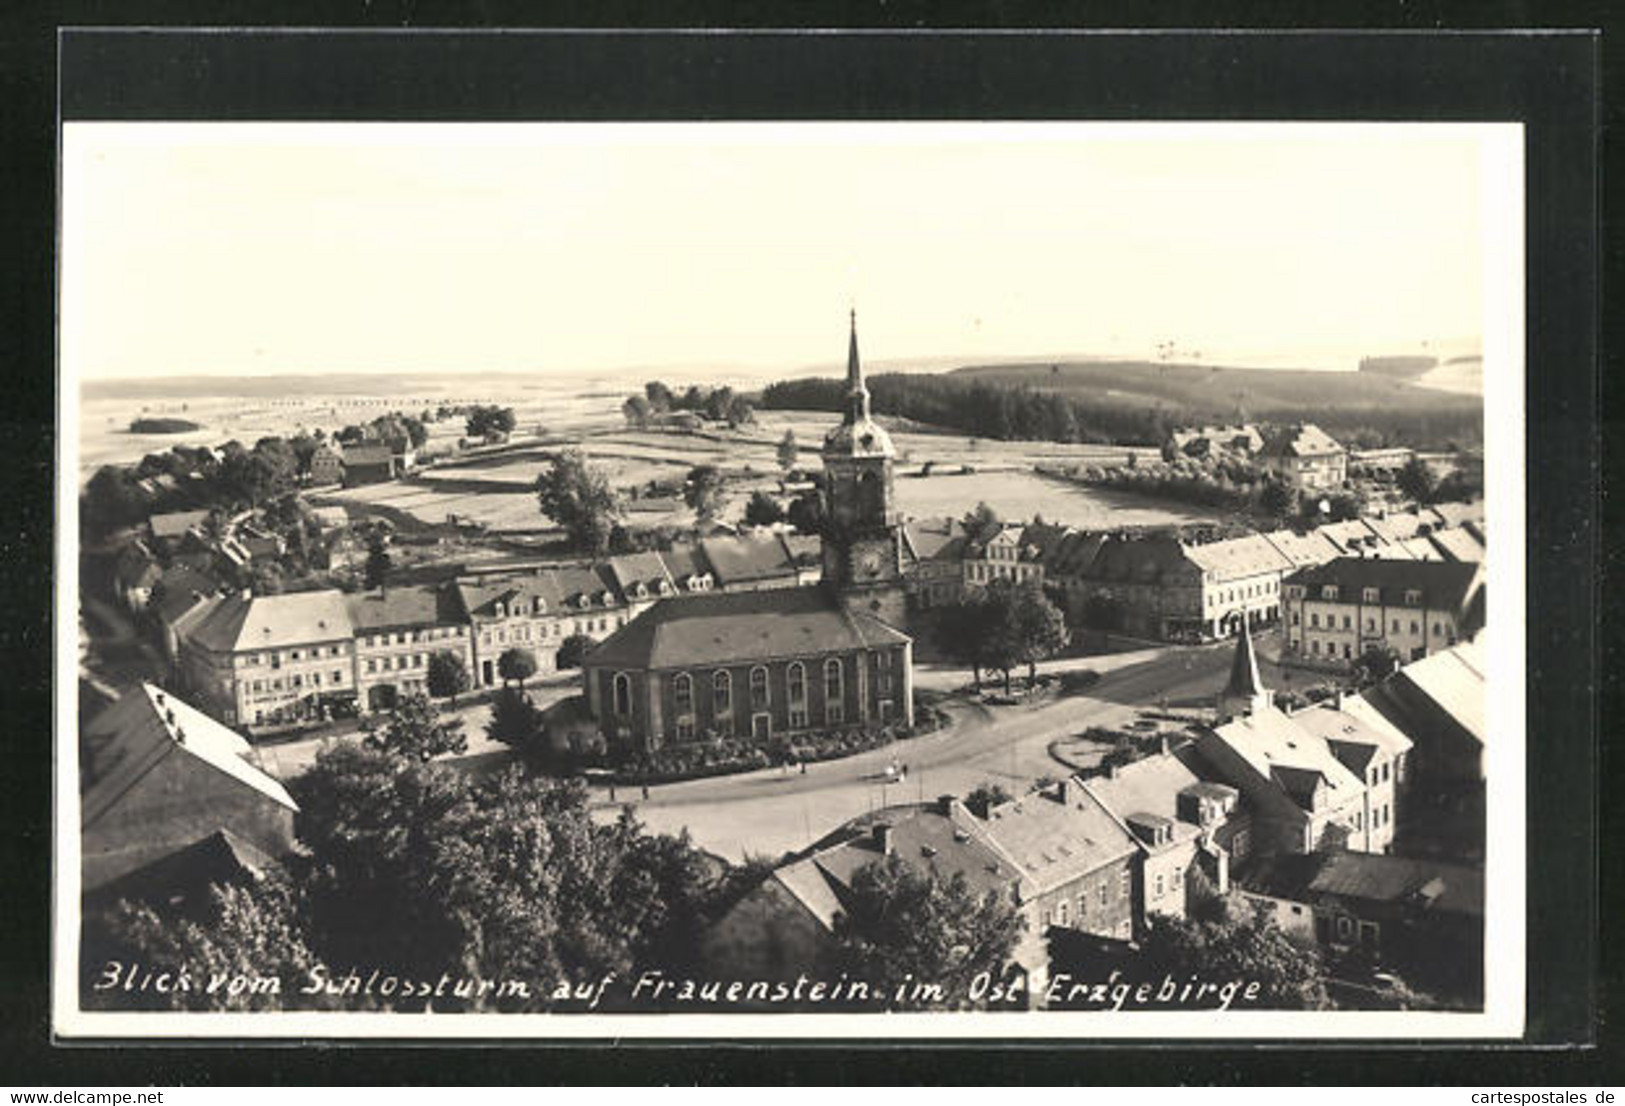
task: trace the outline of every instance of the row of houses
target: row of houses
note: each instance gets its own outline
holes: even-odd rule
[[[246,590],[222,594],[210,577],[179,568],[166,573],[153,611],[182,684],[224,722],[257,730],[316,722],[342,714],[389,709],[402,694],[428,691],[431,657],[447,652],[459,659],[475,689],[501,684],[501,655],[516,648],[529,654],[541,676],[557,671],[566,641],[579,636],[600,642],[660,600],[724,590],[741,593],[796,587],[816,577],[816,554],[793,535],[708,539],[672,550],[613,556],[595,564],[565,564],[471,570],[446,583],[390,586],[357,595],[330,589],[262,596]]]
[[[890,856],[944,880],[961,877],[973,891],[1011,901],[1028,923],[1014,955],[1033,995],[1042,995],[1053,940],[1059,933],[1089,937],[1129,953],[1155,915],[1182,917],[1205,895],[1239,893],[1271,910],[1288,934],[1338,953],[1360,950],[1377,961],[1393,962],[1419,950],[1457,965],[1466,990],[1482,952],[1482,871],[1470,864],[1394,854],[1396,833],[1415,774],[1412,755],[1439,737],[1437,712],[1452,713],[1470,694],[1428,713],[1350,697],[1290,712],[1276,709],[1260,679],[1249,636],[1242,634],[1216,724],[1164,740],[1159,750],[1133,762],[1050,784],[976,815],[955,797],[893,807],[859,819],[821,844],[779,866],[710,929],[703,953],[718,970],[745,978],[769,978],[803,969],[833,939],[860,869]]]
[[[958,601],[967,591],[999,581],[1045,585],[1063,600],[1076,623],[1162,640],[1209,640],[1232,635],[1240,625],[1272,624],[1283,618],[1286,580],[1300,570],[1350,559],[1385,561],[1401,566],[1387,571],[1393,579],[1459,577],[1459,572],[1410,565],[1481,565],[1486,554],[1482,504],[1441,504],[1409,511],[1332,523],[1302,533],[1286,529],[1210,542],[1186,541],[1171,533],[1090,533],[1046,522],[1002,526],[990,533],[972,534],[956,519],[910,521],[904,528],[905,576],[914,605],[924,609]]]
[[[1279,479],[1301,490],[1315,491],[1336,489],[1347,480],[1348,453],[1344,447],[1313,423],[1280,426],[1266,433],[1253,424],[1224,425],[1183,428],[1173,431],[1165,447],[1165,454],[1198,459],[1229,457],[1253,460]]]

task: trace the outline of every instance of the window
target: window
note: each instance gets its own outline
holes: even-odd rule
[[[281,658],[279,653],[270,653],[270,659],[271,667],[278,670],[281,666]]]
[[[1068,925],[1069,921],[1069,916],[1068,903],[1064,900],[1057,903],[1056,910],[1056,925],[1064,927]]]
[[[694,723],[692,717],[680,717],[676,723],[676,735],[679,740],[692,740],[694,735]]]
[[[1374,619],[1368,616],[1365,621],[1365,630],[1368,632],[1374,632],[1376,628],[1376,624]]]
[[[1231,851],[1235,858],[1239,860],[1245,858],[1250,850],[1250,831],[1246,829],[1238,829],[1233,836],[1231,844]]]
[[[720,720],[722,716],[730,714],[732,710],[731,695],[731,674],[725,670],[716,670],[713,675],[713,704],[714,712]]]
[[[367,661],[367,666],[366,671],[370,674],[376,673],[377,669],[377,660],[369,658]]]
[[[631,714],[632,708],[632,689],[630,676],[626,672],[615,673],[613,680],[613,692],[614,708],[616,715],[624,717]]]
[[[1410,632],[1414,634],[1419,632],[1419,625],[1418,621],[1413,619],[1410,623]]]
[[[676,711],[679,716],[693,714],[693,697],[692,680],[688,673],[680,673],[673,678],[673,693]]]
[[[1320,651],[1320,644],[1318,640],[1311,640],[1311,653],[1318,655]]]
[[[1130,870],[1125,868],[1120,872],[1120,899],[1127,900],[1131,897],[1132,885],[1132,874]],[[1102,890],[1104,894],[1104,884]]]
[[[1161,871],[1155,874],[1154,893],[1154,898],[1159,899],[1164,896],[1165,888],[1165,875]]]
[[[1310,613],[1310,626],[1313,628],[1319,628],[1320,622],[1318,613]]]
[[[1345,614],[1342,619],[1343,628],[1346,630],[1352,628],[1351,615]]]
[[[749,679],[750,701],[753,710],[765,708],[770,702],[767,669],[762,666],[756,666],[750,670]]]
[[[808,711],[805,703],[798,704],[792,703],[788,712],[789,727],[794,730],[805,729],[808,725]]]
[[[1387,782],[1390,778],[1390,765],[1388,762],[1384,762],[1381,766],[1380,773],[1380,778],[1382,782]]]
[[[342,683],[343,670],[333,670],[331,674],[331,683],[337,685]]]
[[[805,669],[801,662],[792,662],[787,669],[788,698],[792,704],[804,703],[806,699],[806,684]]]
[[[1398,633],[1401,628],[1400,621],[1394,618],[1391,622],[1391,632]]]
[[[1098,884],[1097,891],[1098,904],[1103,908],[1107,906],[1109,891],[1109,881],[1104,879]],[[1122,878],[1125,888],[1124,894],[1125,898],[1129,874],[1126,869],[1122,874]],[[1082,913],[1082,898],[1080,898],[1080,913]]]
[[[1297,612],[1293,612],[1292,617],[1292,625],[1295,627],[1301,625],[1301,615]]]
[[[1336,921],[1336,932],[1339,939],[1346,940],[1352,935],[1354,928],[1352,920],[1345,916],[1339,916]]]

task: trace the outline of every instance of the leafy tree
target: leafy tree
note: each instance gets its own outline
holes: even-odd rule
[[[965,803],[966,807],[980,818],[987,819],[991,808],[1010,801],[1013,797],[998,783],[991,781],[984,781],[966,796]]]
[[[540,751],[545,739],[545,730],[542,714],[522,690],[504,686],[493,699],[486,733],[493,740],[509,746],[522,753],[533,755]]]
[[[561,643],[557,656],[556,665],[560,670],[580,668],[586,655],[597,643],[587,634],[577,633],[569,636]]]
[[[554,456],[548,469],[538,477],[537,493],[541,511],[564,529],[575,545],[595,555],[600,555],[607,551],[611,531],[622,513],[621,501],[602,473],[589,466],[580,450],[566,450]]]
[[[103,533],[134,522],[145,516],[145,500],[131,479],[128,470],[118,466],[106,465],[98,469],[86,486],[82,516],[90,530],[95,533]]]
[[[469,437],[482,438],[503,434],[511,433],[516,424],[515,414],[511,407],[506,408],[495,405],[475,405],[469,409],[466,419],[465,427]]]
[[[1008,589],[1009,594],[999,609],[1006,623],[996,631],[1009,636],[1016,659],[1028,666],[1029,683],[1035,680],[1037,662],[1053,656],[1068,646],[1070,635],[1063,611],[1048,598],[1037,583],[1030,582]]]
[[[256,595],[267,596],[281,594],[285,588],[285,574],[276,562],[262,561],[250,565],[249,578],[250,587]]]
[[[893,855],[859,869],[836,922],[834,946],[829,954],[830,968],[873,983],[898,1008],[940,1008],[966,1005],[971,981],[981,972],[1003,977],[1025,925],[1012,895],[976,893],[959,872],[947,879]],[[894,999],[900,984],[914,981],[940,985],[942,997],[916,996],[909,990],[900,1004]]]
[[[811,535],[822,533],[825,521],[822,497],[816,491],[799,496],[791,501],[786,513],[786,521],[800,533]]]
[[[295,886],[284,876],[274,873],[251,885],[212,885],[199,917],[165,906],[122,900],[85,918],[81,956],[81,976],[85,1005],[91,1009],[196,1010],[231,1012],[282,1010],[301,1003],[296,985],[319,960],[309,948]],[[163,993],[152,991],[98,991],[92,986],[110,959],[170,971],[185,969],[192,986]],[[237,976],[253,979],[274,977],[283,982],[280,990],[232,989],[228,981]]]
[[[1278,479],[1269,479],[1263,482],[1260,498],[1260,507],[1270,515],[1280,519],[1285,519],[1297,514],[1300,509],[1300,499],[1297,487]]]
[[[1258,1008],[1322,1009],[1328,1006],[1324,967],[1317,949],[1295,942],[1260,908],[1251,907],[1246,901],[1231,897],[1209,912],[1213,917],[1208,921],[1151,914],[1137,969],[1142,967],[1144,979],[1161,979],[1165,973],[1179,980],[1195,973],[1211,979],[1240,979],[1261,984]]]
[[[644,398],[648,409],[657,413],[663,413],[673,408],[674,402],[673,394],[668,386],[660,381],[651,381],[645,384]]]
[[[364,567],[364,576],[363,585],[366,590],[377,588],[381,594],[385,592],[392,565],[392,559],[383,536],[375,533],[369,543],[369,551]]]
[[[622,406],[622,411],[627,423],[631,426],[639,428],[645,427],[651,415],[651,406],[648,400],[642,395],[632,395],[627,398]]]
[[[456,697],[470,689],[471,679],[463,656],[448,650],[441,650],[430,655],[427,665],[426,682],[430,696],[438,698],[450,698],[454,704]]]
[[[772,496],[761,490],[753,492],[747,503],[743,520],[750,526],[769,526],[784,520],[785,516],[784,510]]]
[[[513,647],[506,650],[499,656],[497,667],[499,674],[505,682],[517,683],[522,687],[525,681],[537,672],[537,663],[534,654],[525,649]]]
[[[467,751],[467,739],[460,721],[443,719],[426,694],[415,692],[403,695],[381,723],[376,716],[370,716],[361,724],[365,734],[364,743],[367,747],[426,762],[446,753],[461,754]]]
[[[715,465],[703,464],[690,469],[684,489],[684,500],[701,521],[711,521],[721,508],[726,496],[725,482],[720,471]]]
[[[1353,668],[1358,681],[1363,687],[1380,682],[1398,670],[1402,661],[1399,654],[1394,648],[1371,645],[1354,663]]]
[[[1420,504],[1432,502],[1438,490],[1438,481],[1430,466],[1418,456],[1412,456],[1396,475],[1395,482],[1399,490],[1408,497]]]
[[[408,441],[414,450],[421,449],[428,443],[428,433],[424,419],[408,416],[402,416],[400,420],[407,434]]]
[[[714,421],[722,421],[727,419],[733,407],[735,393],[731,387],[724,385],[713,390],[706,396],[704,404],[704,413],[706,417]]]
[[[1001,525],[1001,519],[995,510],[984,501],[980,501],[961,520],[962,525],[968,536],[975,540],[985,540],[998,531]]]
[[[730,427],[736,427],[749,424],[755,421],[754,407],[744,395],[735,394],[729,400],[724,416]]]
[[[777,445],[776,455],[779,466],[787,475],[795,469],[799,454],[799,447],[792,429],[786,429],[785,433]]]
[[[957,602],[941,608],[935,626],[935,640],[938,647],[948,658],[971,669],[976,691],[982,691],[982,671],[988,664],[988,645],[989,615],[984,594],[974,591]]]
[[[362,427],[349,424],[336,433],[335,439],[342,444],[358,444],[366,440],[366,432]]]

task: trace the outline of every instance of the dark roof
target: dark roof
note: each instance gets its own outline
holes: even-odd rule
[[[561,565],[502,575],[483,575],[457,581],[457,588],[463,608],[472,616],[492,616],[496,602],[503,602],[511,607],[517,601],[526,607],[533,607],[533,600],[540,599],[544,605],[541,613],[552,615],[589,610],[617,609],[624,605],[620,593],[607,566]],[[587,607],[580,604],[583,596],[587,598]]]
[[[1131,538],[1113,537],[1102,544],[1086,570],[1082,574],[1085,578],[1105,582],[1154,583],[1176,570],[1191,564],[1184,547],[1170,535],[1148,535]]]
[[[1279,429],[1268,437],[1261,452],[1265,457],[1288,456],[1295,457],[1318,456],[1343,452],[1344,448],[1312,422]]]
[[[620,628],[587,656],[587,665],[659,669],[816,655],[910,642],[910,637],[869,616],[848,612],[826,591],[819,587],[787,587],[756,592],[696,594],[657,603]]]
[[[1238,635],[1236,648],[1233,655],[1229,679],[1223,693],[1224,697],[1249,699],[1265,691],[1259,672],[1256,656],[1248,630],[1244,625]]]
[[[346,596],[351,621],[357,633],[383,628],[424,625],[461,624],[465,619],[456,589],[437,585],[389,586],[382,595],[375,591]]]
[[[1395,560],[1373,558],[1342,557],[1325,564],[1304,568],[1287,577],[1286,583],[1308,586],[1335,584],[1342,590],[1343,601],[1356,602],[1365,588],[1378,588],[1384,605],[1402,606],[1405,591],[1414,589],[1421,592],[1423,605],[1431,609],[1463,612],[1481,578],[1481,565],[1451,562]]]
[[[1001,893],[1020,885],[1021,873],[996,849],[989,845],[981,828],[970,821],[974,816],[960,809],[957,817],[946,815],[932,806],[881,812],[875,823],[890,826],[891,852],[914,868],[946,880],[961,874],[972,891],[979,894]],[[811,856],[819,871],[843,890],[849,888],[857,871],[884,856],[871,828],[868,834],[855,837]]]
[[[214,578],[183,564],[176,564],[163,573],[155,584],[153,589],[159,594],[155,604],[155,612],[162,622],[171,622],[201,601],[216,594],[221,586]]]
[[[1322,896],[1386,904],[1410,904],[1426,911],[1483,917],[1484,878],[1481,870],[1424,859],[1342,851],[1262,858],[1238,879],[1244,888],[1282,899],[1309,902]]]
[[[909,520],[903,525],[904,538],[917,560],[944,559],[958,559],[963,552],[963,540],[959,523],[951,517]]]
[[[661,551],[660,556],[673,580],[681,584],[691,576],[714,575],[713,569],[706,559],[704,551],[696,544],[676,544],[671,549]]]
[[[1043,556],[1046,572],[1053,576],[1086,575],[1106,540],[1104,535],[1073,530],[1068,530],[1048,545]]]
[[[797,575],[796,565],[786,546],[776,536],[703,539],[700,544],[721,585],[726,586],[766,579],[793,578]]]
[[[204,617],[187,635],[190,640],[207,649],[218,652],[281,648],[336,640],[354,636],[343,592],[328,590],[244,597],[239,594],[227,597]]]
[[[363,442],[344,446],[342,458],[344,466],[370,466],[374,465],[389,466],[393,464],[394,457],[388,445],[381,442]]]

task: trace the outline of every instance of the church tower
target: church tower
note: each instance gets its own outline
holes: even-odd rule
[[[852,317],[842,423],[830,431],[823,444],[825,530],[822,543],[822,579],[848,610],[864,612],[900,628],[906,624],[907,612],[903,582],[901,529],[894,493],[894,448],[887,432],[873,421],[859,354],[854,311]]]

